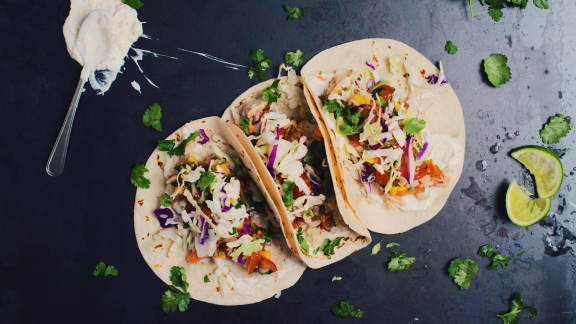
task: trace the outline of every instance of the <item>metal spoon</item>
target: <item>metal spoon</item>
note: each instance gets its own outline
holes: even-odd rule
[[[108,52],[110,45],[106,32],[100,29],[98,34],[93,32],[106,24],[102,24],[102,19],[109,19],[108,13],[102,9],[96,9],[87,15],[81,25],[79,31],[77,38],[77,44],[78,50],[84,58],[83,69],[70,106],[63,124],[48,160],[46,167],[46,172],[51,176],[58,176],[63,173],[67,154],[67,150],[74,119],[83,88],[90,75],[94,73],[95,68],[94,64],[104,55]],[[86,39],[91,39],[93,42],[86,42]]]

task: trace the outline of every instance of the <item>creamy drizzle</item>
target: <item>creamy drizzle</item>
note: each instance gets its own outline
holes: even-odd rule
[[[240,67],[245,68],[247,68],[247,66],[235,63],[232,63],[225,60],[209,54],[194,51],[180,48],[177,49],[180,50],[184,52],[195,54],[203,57],[213,61],[221,63],[225,65],[225,67],[235,70],[239,70]]]

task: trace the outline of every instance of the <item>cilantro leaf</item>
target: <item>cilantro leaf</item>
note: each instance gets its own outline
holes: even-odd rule
[[[414,262],[416,261],[416,257],[406,257],[406,253],[400,253],[392,250],[390,259],[388,264],[388,268],[390,271],[397,272],[403,272],[409,270]]]
[[[324,104],[327,111],[331,113],[335,113],[336,116],[341,116],[343,112],[344,108],[344,106],[339,103],[337,99],[332,99],[330,100],[325,100]]]
[[[166,193],[165,193],[161,195],[160,200],[160,205],[163,207],[169,207],[172,203],[171,196]]]
[[[332,307],[331,311],[339,320],[344,319],[352,316],[353,317],[359,318],[363,317],[363,311],[359,309],[354,310],[354,305],[351,304],[347,301],[340,301]]]
[[[169,290],[165,291],[161,298],[162,302],[162,310],[165,312],[173,312],[177,311],[184,312],[188,307],[191,298],[188,292],[183,292],[171,285],[169,286]]]
[[[490,257],[494,254],[494,250],[492,246],[489,244],[485,244],[480,247],[477,253],[479,256],[484,257]]]
[[[471,259],[467,258],[456,258],[451,261],[448,271],[449,275],[453,278],[454,282],[463,290],[468,289],[472,281],[477,276],[478,268],[477,264]]]
[[[396,247],[400,246],[400,244],[395,242],[393,242],[386,244],[386,246],[384,247],[389,248]]]
[[[284,11],[287,13],[287,19],[290,20],[294,20],[302,17],[306,15],[304,9],[295,7],[291,7],[285,4],[283,6]]]
[[[488,9],[488,13],[492,19],[496,22],[500,21],[503,15],[502,8],[491,7]]]
[[[294,52],[286,52],[284,58],[284,60],[286,64],[290,64],[296,67],[300,66],[303,62],[303,52],[299,49],[298,49]]]
[[[150,181],[144,175],[144,173],[149,172],[149,171],[145,166],[144,164],[137,164],[132,168],[130,176],[130,181],[135,187],[147,189],[150,185]]]
[[[308,254],[309,254],[309,250],[310,248],[304,236],[302,231],[302,227],[299,227],[297,233],[297,239],[302,249]]]
[[[198,136],[199,136],[199,133],[200,132],[196,131],[191,134],[185,139],[177,146],[172,149],[172,150],[167,153],[172,156],[173,155],[180,156],[184,155],[185,150],[187,143],[193,140]]]
[[[280,98],[282,91],[278,89],[278,84],[279,86],[280,79],[276,79],[272,84],[271,86],[263,90],[262,89],[261,95],[262,97],[269,105],[275,102]]]
[[[502,269],[507,267],[508,264],[511,259],[512,258],[506,257],[498,253],[492,256],[492,263],[490,267],[492,269],[497,269],[499,265],[500,265]]]
[[[202,191],[206,191],[210,185],[216,181],[216,178],[212,172],[208,171],[202,171],[200,177],[196,182],[196,186]]]
[[[142,1],[140,0],[122,0],[122,4],[123,3],[133,8],[134,9],[138,10],[139,9],[144,5]]]
[[[209,283],[211,281],[208,276],[207,274],[206,274],[203,279],[204,283]]]
[[[173,266],[170,270],[170,280],[174,286],[181,289],[185,291],[187,291],[189,286],[186,280],[187,280],[185,271],[183,267],[179,266]]]
[[[512,5],[513,6],[519,7],[523,9],[526,8],[528,1],[529,0],[507,0],[508,4]]]
[[[95,267],[94,271],[93,272],[93,276],[97,277],[98,276],[102,276],[106,277],[111,276],[118,276],[118,272],[117,268],[112,265],[107,265],[103,262],[99,262]]]
[[[268,56],[265,55],[263,49],[252,49],[249,55],[254,64],[254,66],[249,70],[248,75],[251,80],[256,75],[260,80],[264,80],[266,77],[266,70],[271,67],[271,62]]]
[[[524,300],[521,295],[518,293],[513,296],[510,302],[510,309],[508,313],[498,314],[497,317],[501,319],[504,324],[517,324],[519,321],[517,315],[523,311],[528,311],[530,319],[534,319],[537,315],[538,311],[532,307],[527,307]]]
[[[286,208],[290,208],[292,207],[294,203],[293,196],[293,189],[295,185],[295,183],[287,180],[282,183],[281,188],[284,194],[282,199]]]
[[[506,64],[508,59],[505,55],[499,54],[491,54],[488,58],[484,59],[484,70],[487,75],[489,80],[492,85],[498,88],[503,84],[507,83],[511,78],[511,74],[510,69]]]
[[[548,0],[534,0],[534,2],[535,6],[541,9],[548,9],[549,7]]]
[[[245,116],[242,116],[240,120],[240,128],[244,131],[242,132],[247,133],[248,131],[249,126],[251,122],[249,117]]]
[[[543,142],[547,144],[553,144],[558,143],[560,138],[567,135],[571,129],[571,127],[568,121],[564,115],[560,114],[556,114],[555,116],[551,116],[540,132],[540,136]]]
[[[161,107],[158,103],[154,103],[148,107],[145,111],[142,117],[142,121],[145,126],[150,126],[156,130],[158,131],[162,131],[161,119],[162,117],[162,111]]]
[[[325,239],[320,247],[320,249],[329,260],[332,257],[330,256],[334,254],[334,249],[340,245],[341,240],[345,238],[343,237],[338,237],[333,240],[327,239],[328,238]]]
[[[175,145],[175,141],[173,140],[159,140],[158,143],[158,150],[161,151],[169,152],[173,150]]]
[[[448,40],[445,45],[445,51],[449,54],[456,54],[458,50],[458,49],[455,45],[451,40]]]
[[[418,119],[419,118],[410,118],[405,121],[404,129],[407,135],[412,136],[413,136],[417,134],[424,129],[426,125],[426,121]]]

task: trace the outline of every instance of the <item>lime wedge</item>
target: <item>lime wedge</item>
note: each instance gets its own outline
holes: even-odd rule
[[[535,224],[547,215],[551,205],[551,198],[539,198],[533,199],[525,187],[519,186],[514,178],[507,189],[506,198],[506,208],[509,219],[515,224],[521,226],[527,226]]]
[[[537,191],[539,198],[549,198],[554,196],[561,186],[563,178],[563,172],[562,163],[556,155],[544,147],[534,146],[527,146],[515,150],[510,153],[512,157],[516,159],[526,167],[534,177]]]

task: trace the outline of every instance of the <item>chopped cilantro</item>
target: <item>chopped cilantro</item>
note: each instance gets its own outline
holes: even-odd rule
[[[371,253],[372,255],[376,255],[380,252],[381,248],[381,242],[377,242],[379,243],[374,244],[372,248]]]
[[[295,183],[287,180],[282,183],[281,188],[284,194],[282,198],[285,206],[286,208],[290,208],[292,207],[294,203],[293,196],[293,189],[295,185]]]
[[[455,45],[451,40],[448,40],[445,45],[445,51],[449,54],[456,54],[458,50],[458,49]]]
[[[548,9],[549,7],[548,0],[534,0],[534,2],[535,6],[541,9]]]
[[[404,129],[407,135],[412,136],[416,135],[425,128],[426,124],[426,121],[416,118],[410,118],[405,121]]]
[[[164,193],[160,198],[160,205],[163,207],[169,207],[172,203],[171,196],[166,193]]]
[[[448,271],[449,275],[453,278],[454,282],[463,290],[468,289],[473,279],[475,279],[478,271],[478,267],[474,260],[467,258],[456,258],[451,261]]]
[[[93,272],[93,276],[97,277],[98,276],[102,276],[106,277],[111,276],[118,276],[118,272],[117,268],[112,265],[107,265],[103,262],[99,262],[95,267],[94,271]]]
[[[341,301],[334,305],[331,310],[334,315],[339,319],[345,319],[349,317],[354,317],[359,318],[363,317],[363,311],[359,309],[354,310],[354,306],[347,301]]]
[[[502,8],[492,6],[488,8],[488,13],[492,19],[496,22],[497,22],[501,19],[503,15]]]
[[[145,111],[142,117],[142,121],[145,126],[150,126],[156,130],[158,131],[162,131],[161,119],[162,117],[162,111],[161,107],[158,103],[154,103],[148,107]]]
[[[248,75],[251,80],[255,75],[261,80],[266,79],[266,70],[271,67],[271,62],[268,56],[265,55],[263,49],[252,49],[249,55],[254,64],[254,66],[249,70]]]
[[[388,269],[393,272],[401,272],[408,271],[416,260],[416,258],[414,257],[407,257],[405,253],[395,252],[397,251],[392,251],[390,257],[390,259],[388,263]]]
[[[508,4],[512,5],[513,6],[519,7],[523,9],[526,8],[528,1],[529,0],[506,0]]]
[[[186,280],[186,276],[184,268],[180,266],[173,266],[170,271],[170,279],[173,284],[169,286],[169,290],[165,291],[162,297],[162,308],[164,312],[173,312],[177,311],[184,312],[187,308],[190,302],[191,298],[187,290],[188,290],[189,285]]]
[[[519,257],[524,255],[525,253],[525,251],[522,251],[520,252],[515,256]]]
[[[344,108],[343,105],[340,104],[337,99],[332,99],[330,100],[326,100],[324,103],[325,107],[329,113],[335,113],[336,116],[341,116]]]
[[[271,104],[275,102],[280,98],[282,91],[278,89],[278,84],[279,86],[280,79],[276,79],[272,84],[271,86],[263,90],[261,93],[262,98],[268,103],[266,104]]]
[[[491,269],[498,269],[498,267],[499,265],[502,269],[507,267],[508,264],[511,259],[510,257],[506,257],[498,253],[492,256],[492,263],[490,266]]]
[[[249,126],[251,121],[250,122],[250,118],[246,116],[242,116],[240,120],[240,128],[244,131],[242,132],[247,133],[248,131]]]
[[[302,249],[308,254],[309,254],[309,250],[310,248],[304,236],[302,231],[302,227],[299,227],[297,233],[297,239]]]
[[[208,171],[202,171],[200,177],[196,182],[196,186],[202,191],[206,191],[208,189],[210,185],[216,181],[216,178],[212,172]]]
[[[149,172],[149,171],[145,166],[144,164],[137,164],[132,168],[130,176],[130,181],[135,187],[147,189],[150,185],[150,181],[144,175],[144,173]]]
[[[326,238],[323,242],[320,247],[320,249],[329,260],[334,253],[334,249],[339,246],[339,245],[341,241],[344,237],[338,237],[333,240]]]
[[[384,247],[389,248],[396,247],[400,246],[400,244],[395,242],[393,242],[386,244],[386,246]]]
[[[134,9],[138,10],[139,9],[144,5],[142,1],[140,0],[122,0],[122,4],[123,3],[133,8]]]
[[[169,152],[173,150],[175,145],[175,141],[173,140],[159,140],[158,143],[158,150],[166,152]]]
[[[290,20],[294,20],[302,17],[306,15],[304,9],[295,7],[291,7],[285,4],[283,6],[284,11],[287,13],[287,19]]]
[[[492,54],[487,58],[483,61],[484,71],[487,75],[490,82],[494,87],[499,88],[503,84],[507,83],[511,78],[511,74],[510,69],[506,64],[508,60],[506,56],[501,54]]]
[[[296,67],[300,66],[303,62],[303,52],[299,49],[298,49],[294,52],[286,52],[284,58],[285,63],[288,64],[292,65]]]
[[[196,131],[191,134],[178,145],[168,152],[169,155],[173,155],[180,156],[184,155],[185,150],[187,143],[193,140],[198,136],[199,136],[199,133],[200,132]]]
[[[479,256],[484,257],[489,257],[489,258],[494,254],[494,250],[492,246],[489,244],[485,244],[480,247],[477,253]]]
[[[209,283],[210,281],[209,276],[206,274],[203,279],[204,283]]]
[[[568,121],[564,115],[560,114],[556,114],[555,116],[551,116],[540,132],[540,136],[543,142],[547,144],[554,144],[559,142],[559,139],[567,135],[571,129],[571,127]]]
[[[533,319],[537,316],[538,312],[534,307],[527,307],[524,300],[521,295],[518,293],[513,296],[510,302],[510,309],[508,313],[498,314],[497,317],[502,320],[504,324],[515,324],[519,323],[518,314],[526,310],[529,314],[529,318]]]

